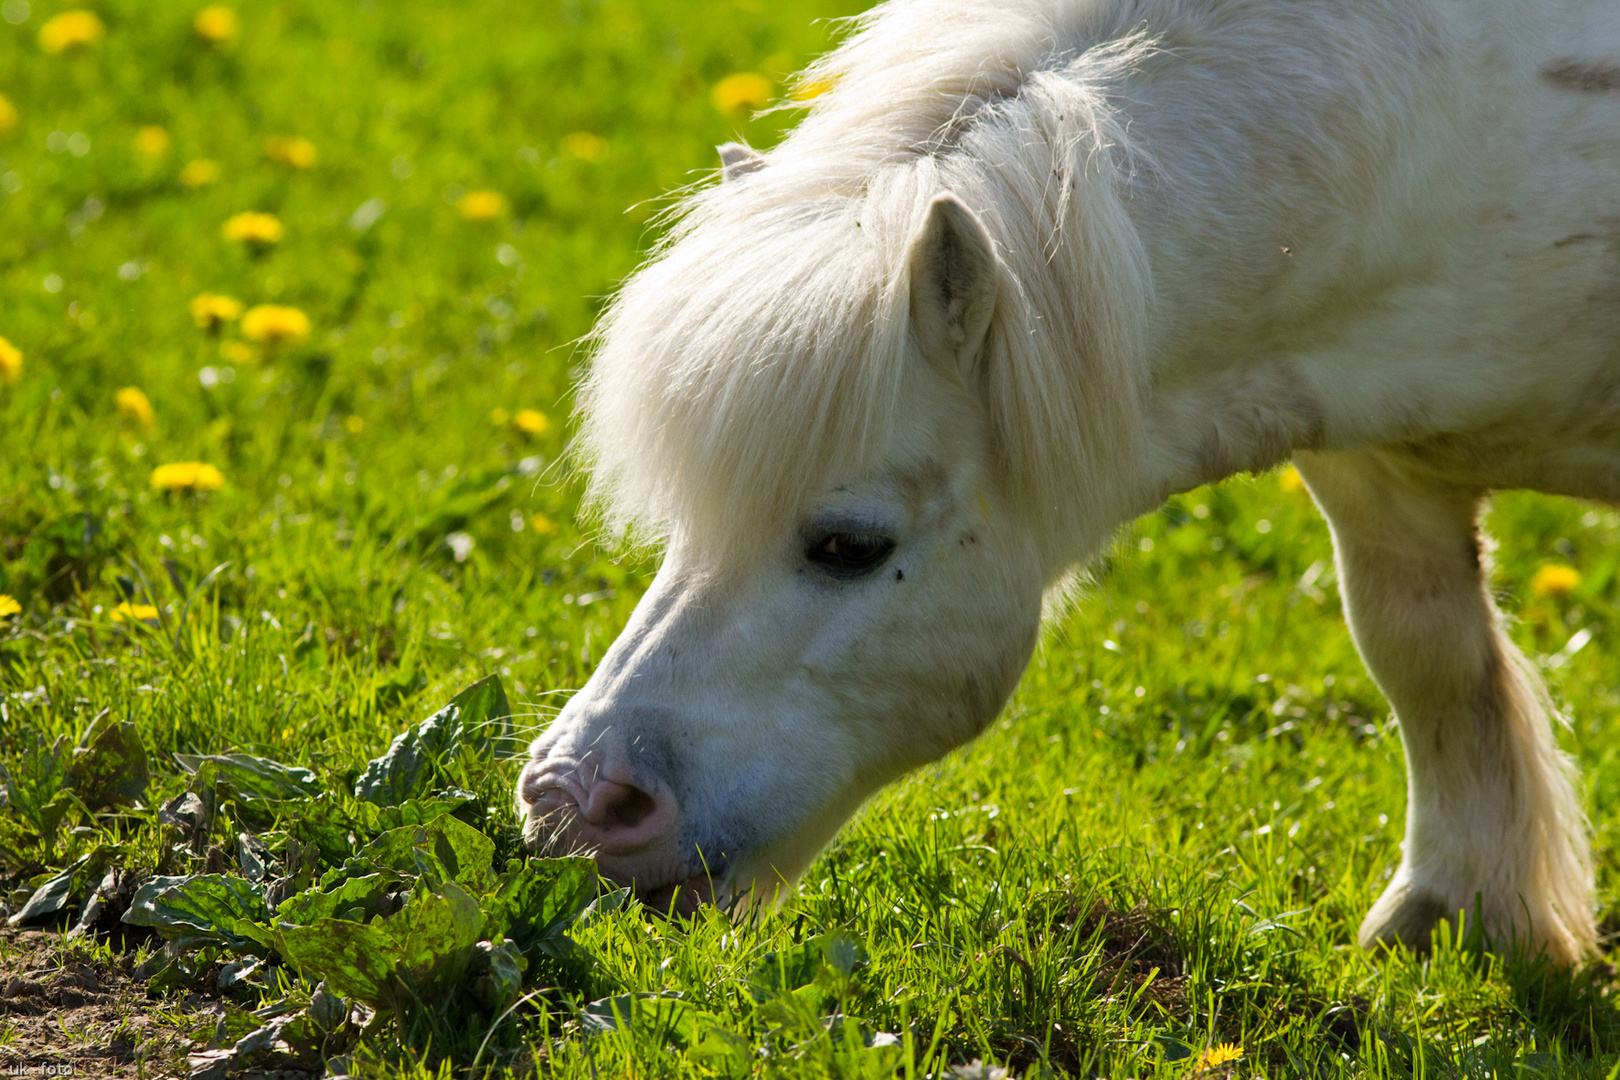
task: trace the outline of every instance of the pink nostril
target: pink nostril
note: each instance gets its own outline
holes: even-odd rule
[[[598,778],[589,788],[581,808],[582,817],[594,825],[612,832],[632,832],[655,812],[657,804],[652,795],[636,787]]]
[[[522,780],[522,796],[527,805],[531,832],[552,845],[581,847],[599,854],[620,855],[635,852],[672,835],[680,817],[673,796],[605,778],[595,768],[558,770],[541,765]]]

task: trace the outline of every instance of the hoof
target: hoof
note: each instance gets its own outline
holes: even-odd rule
[[[1477,897],[1470,905],[1450,901],[1437,890],[1397,878],[1368,913],[1357,934],[1360,946],[1367,949],[1402,946],[1422,956],[1431,952],[1433,931],[1442,923],[1450,923],[1454,934],[1461,931],[1477,946],[1502,955],[1544,956],[1558,966],[1578,964],[1589,950],[1557,916],[1553,908],[1545,903],[1528,910],[1522,899],[1515,905],[1495,904]],[[1463,925],[1459,927],[1455,919],[1461,911]]]
[[[1360,946],[1370,950],[1380,945],[1405,947],[1417,953],[1426,955],[1431,950],[1433,930],[1441,923],[1448,920],[1453,913],[1443,897],[1420,886],[1403,883],[1391,885],[1370,910],[1360,927],[1358,938]]]

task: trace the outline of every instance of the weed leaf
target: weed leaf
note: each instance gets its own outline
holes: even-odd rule
[[[404,827],[383,833],[360,851],[359,858],[402,873],[425,874],[457,881],[479,893],[487,892],[495,884],[493,871],[494,843],[481,833],[450,815],[444,814],[425,825]]]
[[[353,921],[364,921],[368,918],[382,913],[390,893],[400,888],[401,880],[397,875],[389,873],[374,873],[367,876],[347,878],[330,890],[313,887],[288,898],[277,907],[275,917],[278,923],[307,926],[323,919],[344,918]]]
[[[358,799],[385,807],[397,806],[428,791],[442,775],[444,767],[466,749],[480,756],[510,753],[509,705],[498,676],[490,675],[461,691],[441,710],[397,736],[385,754],[371,761],[354,789]]]
[[[475,796],[467,792],[454,792],[417,799],[409,799],[395,806],[380,806],[372,802],[362,801],[353,805],[355,818],[368,832],[379,833],[408,826],[425,824],[444,814],[453,812],[473,800]]]
[[[414,1003],[439,1001],[469,967],[484,919],[476,900],[452,881],[429,888],[422,882],[398,914],[361,923],[340,919],[322,919],[307,927],[283,926],[278,934],[282,951],[311,980],[324,979],[335,994],[362,1001],[376,1008],[398,1012]]]
[[[48,809],[59,796],[68,766],[67,740],[62,735],[48,746],[36,734],[21,755],[9,765],[0,764],[0,780],[3,784],[7,808],[25,818],[34,828],[47,837],[53,833],[61,818],[61,810],[53,812]]]
[[[508,938],[499,946],[488,940],[478,942],[475,960],[475,976],[471,984],[473,994],[481,1006],[492,1013],[497,1013],[511,1005],[520,996],[523,974],[526,964],[515,942]]]
[[[80,746],[74,750],[64,780],[65,786],[72,789],[88,809],[96,810],[139,799],[144,795],[149,779],[148,758],[133,723],[115,722],[102,727],[94,723]]]
[[[551,953],[566,952],[546,945],[565,941],[563,933],[595,899],[598,888],[598,877],[594,864],[586,857],[549,859],[537,858],[511,862],[494,894],[485,900],[486,935],[493,939],[510,937],[526,955],[539,947]]]
[[[262,887],[236,875],[208,874],[179,878],[157,878],[142,888],[123,917],[125,923],[150,927],[185,947],[207,944],[223,944],[238,952],[261,953],[275,941],[264,925],[270,915]]]
[[[188,774],[198,775],[205,765],[212,765],[238,798],[245,800],[279,800],[303,798],[316,794],[320,788],[314,773],[305,768],[288,766],[269,759],[242,754],[195,755],[175,754],[175,759]]]
[[[35,890],[22,909],[9,918],[10,925],[18,926],[56,914],[71,906],[76,876],[83,860],[51,878]]]
[[[77,906],[99,884],[106,869],[120,851],[117,845],[98,845],[95,849],[83,856],[60,873],[39,885],[22,908],[9,918],[10,925],[17,926],[55,916]]]

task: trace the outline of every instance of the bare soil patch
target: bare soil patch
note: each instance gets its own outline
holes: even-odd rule
[[[182,1033],[208,1021],[208,1011],[220,1008],[193,994],[186,1000],[156,1000],[134,976],[134,956],[126,953],[112,963],[93,957],[90,949],[50,931],[16,929],[0,926],[0,1072],[27,1069],[22,1075],[116,1077],[187,1075],[186,1051],[191,1041]]]

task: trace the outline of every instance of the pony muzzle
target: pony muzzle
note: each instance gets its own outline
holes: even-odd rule
[[[525,775],[520,788],[528,813],[527,832],[531,840],[550,850],[588,853],[601,860],[638,855],[674,841],[679,815],[675,800],[661,785],[650,791],[627,776],[614,776],[608,767],[597,769],[588,764],[564,769],[549,767],[547,762],[534,762]]]

